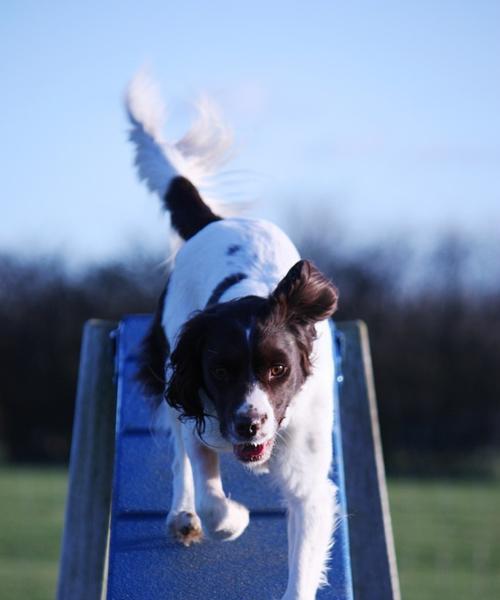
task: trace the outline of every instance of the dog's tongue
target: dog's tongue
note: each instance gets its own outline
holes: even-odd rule
[[[265,444],[260,444],[256,445],[250,444],[238,444],[233,446],[234,452],[238,459],[245,461],[254,461],[259,459],[263,455],[265,447]]]

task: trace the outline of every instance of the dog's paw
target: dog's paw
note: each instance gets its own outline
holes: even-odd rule
[[[194,512],[181,511],[181,512],[170,514],[167,519],[167,527],[170,534],[179,542],[187,547],[194,543],[199,543],[202,539],[203,536],[201,522],[198,516]]]
[[[231,541],[237,539],[244,531],[248,525],[249,521],[249,512],[246,507],[237,502],[224,497],[213,497],[198,510],[202,521],[204,530],[208,537],[221,541]]]
[[[287,590],[280,600],[315,600],[316,596],[316,592],[314,591],[307,592],[289,591]]]

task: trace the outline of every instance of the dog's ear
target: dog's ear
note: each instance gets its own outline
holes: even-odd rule
[[[202,363],[202,351],[205,338],[206,318],[203,313],[199,313],[184,324],[179,336],[177,344],[170,357],[169,366],[169,376],[165,393],[166,402],[179,411],[181,419],[189,418],[196,420],[196,427],[199,433],[203,432],[205,424],[204,418],[205,414],[199,392],[203,386]]]
[[[337,309],[338,292],[334,285],[309,261],[301,260],[294,265],[280,282],[271,296],[271,300],[280,314],[281,318],[285,320],[305,325],[310,325],[330,317]]]

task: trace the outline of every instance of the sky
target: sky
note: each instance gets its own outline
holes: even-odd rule
[[[220,178],[222,200],[252,202],[248,215],[270,218],[293,233],[303,222],[314,228],[314,219],[332,222],[354,246],[399,235],[419,239],[453,228],[481,239],[493,238],[500,229],[500,3],[494,0],[460,1],[282,1],[116,1],[98,2],[3,0],[0,15],[1,94],[0,151],[2,174],[0,250],[24,254],[55,252],[77,262],[104,260],[143,246],[157,251],[167,246],[168,227],[157,200],[136,180],[122,102],[124,89],[135,72],[146,64],[158,81],[170,110],[167,135],[180,137],[192,118],[191,102],[203,91],[218,103],[235,136],[235,158]]]

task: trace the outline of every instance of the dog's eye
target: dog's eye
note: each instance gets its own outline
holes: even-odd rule
[[[281,364],[277,364],[272,366],[269,370],[269,378],[271,379],[275,379],[281,377],[285,374],[287,369],[284,365]]]
[[[212,371],[212,375],[213,375],[215,379],[222,381],[226,379],[227,379],[228,373],[227,369],[223,367],[215,367]]]

